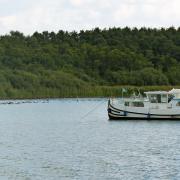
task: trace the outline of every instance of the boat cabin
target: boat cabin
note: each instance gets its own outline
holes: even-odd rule
[[[124,100],[124,106],[129,107],[147,107],[158,108],[162,108],[166,107],[169,108],[176,107],[180,107],[180,89],[173,89],[170,91],[151,91],[145,92],[146,96],[146,98],[129,98]]]
[[[157,91],[145,92],[146,95],[150,103],[163,104],[168,104],[168,108],[176,107],[180,107],[180,89],[173,89],[170,91]]]
[[[146,95],[150,103],[168,103],[171,99],[172,98],[170,93],[166,91],[148,91],[150,92],[145,92]]]

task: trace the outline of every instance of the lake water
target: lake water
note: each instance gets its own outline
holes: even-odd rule
[[[13,101],[9,104],[5,103],[0,103],[0,179],[47,180],[69,180],[73,179],[82,180],[105,180],[114,180],[123,179],[127,180],[156,179],[180,179],[180,122],[176,121],[108,121],[107,112],[107,99],[79,99],[79,101],[71,99],[61,99],[63,100],[37,101]]]

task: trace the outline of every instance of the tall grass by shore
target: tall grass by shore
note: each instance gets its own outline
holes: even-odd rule
[[[124,96],[128,97],[134,93],[138,94],[139,92],[142,94],[146,91],[151,91],[162,90],[167,91],[172,89],[173,88],[180,88],[180,86],[87,86],[83,87],[75,87],[58,89],[46,88],[42,88],[30,90],[14,89],[6,89],[0,88],[0,98],[3,99],[34,99],[39,98],[37,99],[44,98],[63,98],[92,97],[122,97],[122,88],[126,90],[127,91],[123,93],[123,97]]]

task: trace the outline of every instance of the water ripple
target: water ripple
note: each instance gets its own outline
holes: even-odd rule
[[[1,115],[0,122],[0,179],[45,180],[57,180],[61,179],[74,180],[86,180],[93,179],[117,180],[121,179],[130,180],[139,179],[137,180],[172,179],[180,179],[180,174],[179,170],[180,166],[180,122],[176,121],[168,121],[164,122],[154,121],[108,121],[106,109],[107,103],[104,99],[77,99],[36,100],[28,100],[0,102],[1,106],[0,111]],[[101,106],[90,113],[87,117],[82,119],[83,115],[98,105],[102,101]]]

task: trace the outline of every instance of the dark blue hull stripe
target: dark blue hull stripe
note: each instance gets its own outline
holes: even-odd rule
[[[172,120],[177,121],[178,120],[179,122],[180,118],[165,118],[163,117],[159,118],[161,117],[156,118],[148,117],[133,117],[119,116],[118,117],[116,116],[111,115],[111,113],[107,114],[109,115],[109,120],[165,120],[169,121],[167,120],[171,121]]]
[[[147,116],[151,115],[149,116],[155,116],[164,117],[169,116],[173,117],[180,116],[180,114],[174,114],[176,115],[172,114],[174,115],[170,114],[165,115],[159,114],[154,114],[140,113],[136,112],[126,111],[119,109],[118,109],[114,107],[113,107],[110,103],[108,108],[117,113],[124,112],[132,114],[137,114]]]

